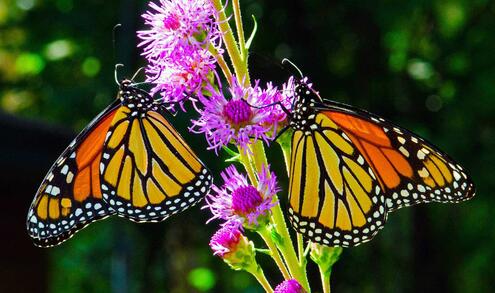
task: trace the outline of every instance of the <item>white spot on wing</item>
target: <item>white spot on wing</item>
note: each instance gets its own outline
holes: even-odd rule
[[[61,169],[61,173],[64,175],[66,175],[69,169],[68,165],[63,165],[65,166]]]

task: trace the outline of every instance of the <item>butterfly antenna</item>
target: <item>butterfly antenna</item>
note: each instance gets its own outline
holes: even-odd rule
[[[131,84],[134,86],[138,86],[142,84],[149,84],[154,82],[159,79],[163,71],[163,68],[161,68],[157,76],[151,80],[135,83]],[[144,69],[144,67],[141,67],[134,75],[132,79],[133,80],[140,71]]]
[[[115,65],[115,69],[114,73],[115,83],[116,81],[117,85],[121,85],[120,84],[118,77],[118,68],[120,67],[124,67],[124,65],[120,63],[119,63]]]
[[[134,80],[139,73],[144,69],[144,67],[140,67],[135,73],[135,74],[132,76],[131,81],[135,81]]]
[[[302,78],[304,77],[301,70],[296,66],[293,62],[286,58],[285,57],[282,61],[282,64],[288,63],[297,70],[299,74],[301,77]]]
[[[113,27],[112,34],[112,41],[113,53],[113,57],[116,62],[116,32],[118,28],[122,26],[119,22],[118,24],[117,24]]]

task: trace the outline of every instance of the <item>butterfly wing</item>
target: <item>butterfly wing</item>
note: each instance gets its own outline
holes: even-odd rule
[[[121,216],[137,222],[151,222],[160,221],[195,204],[207,194],[212,183],[212,176],[174,128],[166,121],[159,106],[146,109],[138,109],[140,104],[131,103],[123,106],[118,109],[106,140],[101,167],[102,171],[101,176],[104,200]],[[138,96],[144,99],[151,99],[148,94],[137,89],[131,89],[127,98],[132,101],[132,96]]]
[[[384,195],[373,171],[344,132],[324,114],[317,114],[312,131],[295,130],[292,137],[292,151],[289,196],[289,218],[294,228],[315,242],[333,246],[353,246],[369,240],[383,227],[387,216],[384,204]]]
[[[28,212],[27,223],[28,233],[36,246],[47,247],[56,245],[68,239],[76,232],[92,222],[110,215],[115,212],[103,201],[100,187],[99,168],[104,141],[116,111],[117,100],[93,120],[72,142],[64,151],[51,168],[39,188]]]
[[[377,176],[381,186],[386,192],[386,203],[388,210],[392,211],[402,207],[431,201],[456,203],[469,199],[474,196],[475,190],[473,182],[464,169],[452,159],[432,144],[407,130],[371,113],[342,104],[328,101],[326,110],[322,110],[323,113],[344,130],[352,142],[370,165]]]
[[[356,246],[371,239],[384,224],[387,218],[387,213],[401,207],[429,201],[446,202],[459,202],[474,197],[474,186],[464,169],[436,147],[415,135],[375,115],[353,107],[330,101],[323,102],[316,92],[303,82],[295,87],[296,101],[290,123],[294,131],[292,139],[292,150],[289,198],[289,218],[295,229],[315,242],[333,246]]]

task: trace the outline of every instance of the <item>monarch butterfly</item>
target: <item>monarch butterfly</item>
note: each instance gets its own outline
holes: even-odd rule
[[[164,116],[165,108],[163,104],[154,100],[148,93],[134,86],[130,80],[123,80],[119,85],[119,92],[116,100],[94,119],[69,145],[50,169],[38,190],[29,210],[27,218],[27,230],[35,245],[43,247],[54,246],[68,239],[76,232],[92,222],[114,214],[138,222],[155,222],[160,221],[195,204],[207,194],[212,183],[212,177],[210,173]]]
[[[472,198],[475,192],[474,185],[462,167],[453,161],[450,157],[428,142],[414,134],[374,114],[335,101],[323,100],[306,79],[295,82],[294,93],[295,99],[292,111],[289,116],[289,127],[293,129],[289,192],[289,218],[293,227],[312,241],[330,246],[340,246],[345,247],[356,246],[372,239],[385,224],[388,212],[407,206],[428,202],[459,202]]]

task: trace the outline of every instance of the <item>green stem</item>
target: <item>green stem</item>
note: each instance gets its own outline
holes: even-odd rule
[[[237,33],[238,35],[238,40],[240,49],[241,59],[245,61],[246,64],[247,62],[247,53],[245,39],[243,26],[242,21],[240,5],[239,0],[233,0],[232,2]]]
[[[228,65],[222,55],[220,55],[215,47],[211,44],[210,44],[208,48],[208,50],[215,58],[225,76],[229,83],[229,85],[232,81],[231,78],[232,74]]]
[[[253,155],[252,160],[254,163],[255,168],[259,171],[261,171],[263,166],[268,167],[268,164],[263,142],[259,140],[250,144],[250,149]]]
[[[310,288],[306,273],[306,262],[300,263],[295,250],[293,242],[286,224],[280,204],[279,202],[272,209],[272,219],[276,232],[280,235],[283,240],[283,242],[277,247],[281,253],[292,277],[298,280],[308,293],[310,292]],[[249,156],[256,158],[252,161],[266,162],[266,156],[263,145],[262,143],[251,148],[252,154]],[[274,196],[274,201],[278,201],[277,195]]]
[[[290,275],[285,264],[282,259],[276,245],[275,244],[271,236],[270,231],[265,227],[258,231],[258,232],[263,239],[267,245],[270,251],[270,254],[276,263],[283,275],[285,280],[289,280],[290,279]]]
[[[256,268],[252,269],[248,269],[247,271],[253,275],[263,287],[266,292],[272,293],[273,291],[272,287],[271,286],[267,280],[263,272],[263,271],[259,265],[257,265]]]
[[[291,151],[291,140],[290,133],[286,131],[281,137],[277,140],[281,148],[283,155],[287,173],[288,177],[290,177],[290,171]]]
[[[248,174],[248,176],[251,182],[256,187],[258,183],[256,173],[252,163],[248,154],[246,153],[249,151],[241,149],[239,146],[238,151],[239,149],[240,160],[241,162],[244,166]]]
[[[302,263],[306,261],[305,257],[304,248],[304,243],[302,234],[298,233],[296,233],[297,243],[298,249],[298,253],[300,267],[306,264]]]
[[[320,271],[320,275],[322,283],[323,293],[329,293],[331,292],[330,281],[330,277],[331,273],[330,272],[326,272],[319,266]]]
[[[217,16],[220,30],[229,56],[232,62],[233,67],[238,80],[244,80],[245,85],[249,85],[250,83],[247,67],[242,58],[231,28],[224,10],[224,8],[221,0],[212,0],[213,5],[217,11]]]
[[[310,292],[310,288],[306,273],[306,268],[299,265],[299,261],[295,251],[293,243],[291,238],[279,203],[272,208],[272,219],[276,230],[280,235],[283,241],[278,247],[283,256],[288,267],[292,277],[298,280],[308,293]]]
[[[297,261],[298,274],[303,277],[298,279],[303,287],[305,287],[306,291],[310,292],[309,283],[307,279],[306,268],[307,261],[306,260],[306,255],[304,251],[304,243],[302,235],[298,233],[296,233],[298,252],[298,260],[294,250],[288,252],[288,256],[294,264]],[[290,179],[291,146],[291,136],[290,132],[287,132],[278,139],[283,155],[285,163],[287,173]],[[277,209],[273,209],[273,213],[274,221],[284,221],[283,229],[279,229],[277,230],[281,235],[283,239],[291,239],[281,211],[279,205]],[[289,268],[291,267],[289,264]]]

